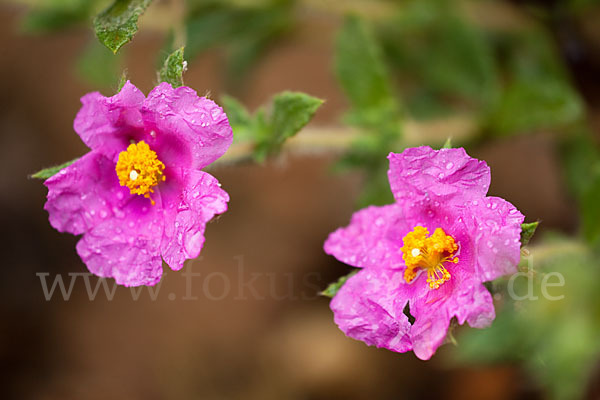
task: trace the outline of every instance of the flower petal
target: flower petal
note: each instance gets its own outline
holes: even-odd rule
[[[129,141],[141,135],[143,130],[143,123],[141,113],[141,108],[145,98],[144,94],[132,84],[128,80],[119,93],[111,97],[106,97],[97,92],[89,93],[81,98],[82,106],[74,121],[74,129],[79,135],[85,144],[92,149],[102,151],[108,158],[112,158],[127,147]]]
[[[490,281],[504,275],[515,273],[520,259],[520,241],[521,225],[525,217],[510,203],[503,199],[496,197],[488,197],[480,200],[475,200],[466,208],[463,218],[474,242],[477,254],[478,271],[480,276],[480,281]]]
[[[221,214],[227,210],[228,194],[221,188],[216,178],[206,172],[195,170],[183,170],[180,174],[187,185],[179,195],[163,202],[164,211],[165,227],[161,245],[161,253],[166,263],[174,270],[178,270],[182,268],[185,260],[196,258],[199,254],[204,242],[204,232],[206,224],[217,214]]]
[[[344,228],[340,228],[330,234],[324,245],[324,249],[326,253],[334,256],[339,260],[347,264],[357,267],[368,267],[405,268],[401,250],[403,237],[411,228],[406,223],[398,205],[379,206],[371,206],[356,212],[352,217],[350,224]]]
[[[409,148],[401,153],[389,153],[390,166],[388,176],[393,194],[397,201],[405,200],[414,201],[427,195],[443,202],[464,202],[472,199],[484,197],[488,190],[490,183],[490,170],[485,162],[469,157],[463,148],[443,149],[437,151],[427,146]]]
[[[156,132],[156,138],[159,142],[162,136],[169,141],[170,153],[177,156],[171,157],[168,153],[158,154],[166,165],[172,159],[180,162],[176,165],[196,169],[201,169],[214,161],[224,154],[232,142],[232,131],[226,115],[221,108],[211,100],[204,97],[199,97],[194,90],[188,87],[181,87],[174,89],[170,84],[163,82],[152,90],[145,101],[142,112],[146,128]],[[173,139],[172,135],[176,136],[177,140]],[[161,144],[157,147],[166,147]]]
[[[109,218],[114,214],[113,209],[118,209],[120,203],[131,197],[127,188],[120,187],[116,176],[114,163],[99,152],[93,150],[43,183],[48,187],[47,201],[44,207],[48,212],[50,224],[60,232],[67,232],[77,235],[85,232]]]
[[[135,196],[113,216],[85,233],[81,240],[77,244],[77,252],[90,271],[98,276],[114,278],[118,284],[128,286],[153,285],[159,282],[162,275],[162,260],[160,254],[160,245],[163,233],[162,211],[158,202],[156,206],[149,205],[148,200],[141,196]]]
[[[363,341],[368,345],[386,348],[398,352],[404,352],[412,349],[408,334],[411,326],[403,310],[408,298],[401,296],[397,289],[402,279],[402,273],[384,269],[376,270],[363,269],[349,279],[345,283],[332,300],[330,306],[334,314],[334,321],[346,335],[357,340]]]
[[[449,281],[445,283],[438,289],[429,289],[424,281],[426,277],[422,276],[423,282],[415,282],[409,285],[405,284],[401,289],[410,299],[409,305],[411,314],[415,317],[415,323],[410,330],[410,336],[416,356],[427,361],[445,340],[450,320],[455,317],[461,326],[466,320],[471,327],[482,328],[489,326],[495,317],[492,297],[487,289],[475,279],[458,281],[456,275]]]

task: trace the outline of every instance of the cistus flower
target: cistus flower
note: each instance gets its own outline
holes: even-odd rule
[[[96,92],[85,95],[81,100],[83,105],[74,120],[74,129],[91,151],[77,161],[45,181],[48,191],[46,208],[52,226],[59,231],[83,236],[77,244],[77,252],[92,273],[102,277],[112,277],[120,284],[131,286],[156,284],[161,279],[163,259],[173,270],[181,269],[185,260],[197,257],[203,245],[205,224],[216,215],[226,211],[229,197],[215,178],[200,170],[223,155],[232,142],[232,131],[225,113],[211,100],[199,96],[189,87],[172,88],[169,83],[162,83],[153,89],[147,97],[128,81],[119,93],[111,97],[105,97]]]
[[[435,150],[429,147],[410,148],[399,154],[390,153],[388,177],[396,203],[385,206],[371,206],[355,213],[348,227],[338,229],[329,236],[324,246],[325,251],[345,263],[362,269],[344,284],[330,302],[335,322],[346,335],[369,344],[398,352],[414,351],[417,357],[425,360],[430,358],[446,337],[450,321],[455,318],[460,325],[466,321],[471,327],[482,328],[488,326],[495,317],[492,297],[482,283],[516,271],[520,256],[520,231],[524,217],[512,204],[498,197],[486,197],[490,182],[490,170],[486,163],[469,157],[462,148]]]

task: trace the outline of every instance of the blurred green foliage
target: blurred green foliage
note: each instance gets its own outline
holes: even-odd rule
[[[458,361],[471,364],[512,363],[517,362],[525,367],[529,373],[537,379],[537,383],[546,389],[549,398],[560,400],[582,398],[589,384],[592,370],[600,355],[600,342],[597,337],[600,330],[600,293],[597,289],[597,283],[600,279],[600,266],[597,261],[597,256],[582,243],[562,238],[545,239],[545,244],[522,261],[522,273],[509,280],[504,280],[495,283],[497,293],[504,293],[501,307],[497,307],[497,317],[490,328],[482,330],[465,330],[459,338],[459,345],[455,351]]]
[[[118,76],[122,66],[121,54],[116,56],[109,50],[94,38],[91,39],[85,47],[79,57],[76,65],[79,76],[96,87],[109,88],[114,85],[115,77]]]
[[[24,31],[32,33],[48,33],[63,30],[78,25],[89,22],[92,16],[108,3],[108,0],[47,0],[42,2],[31,10],[23,19],[21,24]]]
[[[434,117],[465,109],[484,111],[496,102],[500,92],[498,70],[494,57],[493,49],[486,33],[461,17],[455,2],[440,0],[430,0],[414,1],[405,1],[390,18],[381,22],[378,27],[378,35],[384,48],[387,60],[399,78],[398,83],[407,108],[411,115],[417,119]]]
[[[351,108],[345,117],[346,122],[362,129],[364,134],[338,164],[338,169],[359,168],[366,172],[365,188],[359,202],[361,206],[372,204],[386,204],[391,202],[392,198],[387,181],[387,156],[390,151],[402,149],[398,144],[402,136],[403,112],[398,97],[394,92],[391,78],[384,60],[382,50],[371,28],[366,22],[355,16],[349,16],[345,21],[337,37],[335,52],[335,73],[340,84],[351,104]]]
[[[228,86],[234,89],[238,86],[243,84],[243,77],[273,41],[289,30],[292,25],[294,0],[268,0],[249,2],[242,2],[230,0],[189,0],[188,5],[188,11],[186,15],[186,35],[187,39],[186,50],[190,60],[205,51],[217,47],[225,51],[226,59],[226,74]]]
[[[527,293],[531,281],[534,300],[514,300],[506,296],[511,280],[494,281],[493,290],[504,297],[495,322],[489,330],[467,330],[461,338],[457,357],[468,363],[519,362],[555,399],[581,398],[589,379],[591,367],[600,355],[597,333],[600,329],[600,292],[595,287],[600,277],[600,149],[588,125],[585,103],[571,76],[552,29],[600,7],[600,0],[560,0],[552,2],[527,2],[526,7],[505,1],[404,0],[399,2],[373,0],[390,11],[376,16],[357,13],[344,16],[333,50],[334,73],[351,106],[342,120],[360,131],[360,137],[341,158],[337,169],[359,169],[366,175],[360,206],[393,202],[387,178],[387,153],[400,151],[407,146],[405,130],[406,121],[425,121],[465,115],[476,123],[476,135],[460,145],[472,145],[487,139],[501,140],[531,133],[552,134],[563,162],[565,182],[580,210],[581,235],[571,241],[561,238],[537,240],[530,282],[520,275],[513,281],[515,293]],[[230,92],[240,92],[250,70],[273,43],[294,29],[301,7],[311,7],[300,0],[187,0],[183,26],[173,26],[166,40],[159,80],[182,85],[183,51],[175,49],[175,36],[186,39],[186,57],[190,60],[211,49],[218,49],[226,62],[225,76]],[[273,97],[272,103],[251,113],[236,99],[226,96],[221,99],[234,131],[234,143],[247,150],[246,159],[260,162],[280,151],[284,141],[296,134],[312,117],[323,101],[301,93],[284,92]],[[23,19],[23,28],[29,32],[52,32],[86,22],[111,3],[95,22],[99,40],[115,52],[137,32],[137,19],[151,1],[147,0],[47,0]],[[109,87],[118,75],[119,61],[96,42],[87,46],[78,62],[78,71],[96,86]],[[508,5],[522,23],[492,26],[467,12],[469,6],[493,7],[500,4]],[[565,296],[562,300],[545,299],[542,287],[545,278],[556,271],[564,276],[565,286],[548,289]],[[47,178],[69,163],[35,173],[37,178]],[[323,293],[332,297],[348,277],[343,277]],[[534,225],[524,227],[523,244],[531,237]],[[320,12],[334,4],[326,2]]]

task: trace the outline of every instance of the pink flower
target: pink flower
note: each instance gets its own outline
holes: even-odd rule
[[[200,170],[223,155],[232,142],[232,131],[225,114],[212,100],[198,97],[195,91],[187,87],[174,88],[164,82],[153,89],[147,97],[128,81],[119,93],[111,97],[105,97],[96,92],[85,95],[81,100],[83,105],[74,121],[74,128],[91,151],[76,162],[45,181],[49,191],[45,205],[51,225],[59,231],[83,236],[77,244],[77,252],[92,273],[104,277],[113,277],[120,284],[131,286],[156,284],[162,277],[162,259],[174,270],[182,269],[184,260],[197,257],[203,245],[205,225],[215,215],[226,211],[229,197],[215,178]]]
[[[429,359],[445,339],[450,321],[455,316],[460,325],[467,321],[471,327],[482,328],[490,325],[495,316],[492,298],[482,283],[516,271],[520,256],[520,231],[524,216],[511,204],[498,197],[486,197],[490,182],[490,170],[486,163],[469,157],[462,148],[434,150],[429,147],[409,148],[400,154],[391,153],[388,176],[396,203],[380,207],[371,206],[354,213],[349,226],[337,230],[330,235],[324,246],[325,251],[345,263],[362,269],[343,285],[331,302],[335,322],[346,335],[369,344],[399,352],[413,351],[421,359]],[[412,325],[404,311],[407,305],[414,320]]]

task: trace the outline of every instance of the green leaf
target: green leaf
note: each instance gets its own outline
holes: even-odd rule
[[[507,88],[491,120],[492,129],[499,135],[509,135],[519,133],[527,133],[537,130],[563,127],[581,120],[585,114],[583,104],[578,94],[568,83],[555,80],[546,79],[540,80],[531,79],[527,81],[515,82]]]
[[[227,115],[230,125],[250,125],[252,119],[248,111],[243,104],[241,104],[238,100],[231,96],[223,95],[221,98],[221,103]]]
[[[119,93],[127,81],[128,79],[127,74],[127,70],[123,71],[119,80],[117,88],[116,93]]]
[[[221,104],[226,114],[233,131],[234,137],[234,142],[238,143],[252,140],[254,136],[254,120],[246,108],[236,99],[230,96],[225,95],[221,97]]]
[[[531,239],[535,232],[539,224],[539,220],[535,222],[531,223],[523,223],[521,226],[522,229],[520,238],[521,244],[522,247],[527,245]]]
[[[318,108],[322,105],[324,101],[318,98],[299,92],[284,92],[275,96],[273,102],[273,111],[271,119],[273,134],[277,143],[281,143],[286,139],[294,135],[310,121]]]
[[[373,35],[364,22],[357,17],[348,17],[345,22],[337,39],[335,53],[335,69],[338,80],[353,106],[358,110],[369,108],[377,108],[386,103],[394,102],[389,76],[383,61],[382,53],[378,43]]]
[[[72,160],[59,165],[43,169],[35,173],[30,176],[32,178],[45,180],[53,176],[59,172],[63,169],[74,163],[74,162],[78,160],[78,158],[73,160]]]
[[[139,17],[146,9],[152,0],[115,0],[112,5],[99,14],[94,20],[94,26],[97,37],[103,44],[116,54],[119,49],[131,40],[138,30],[137,22]]]
[[[269,129],[265,137],[259,138],[255,155],[257,160],[262,161],[267,155],[278,151],[283,143],[302,129],[312,118],[319,107],[324,101],[318,98],[299,92],[284,92],[275,96],[273,100],[273,108],[269,124]]]
[[[565,139],[562,144],[563,158],[563,162],[568,182],[571,190],[578,201],[583,233],[586,239],[592,243],[600,243],[600,207],[598,207],[598,200],[600,197],[600,152],[591,132],[587,131],[587,127],[579,132],[574,132]]]
[[[323,296],[327,297],[332,298],[336,295],[340,288],[344,285],[347,280],[358,273],[360,271],[357,269],[348,274],[339,278],[338,281],[332,283],[328,285],[328,287],[320,293]]]
[[[447,149],[452,148],[452,141],[450,137],[448,138],[447,138],[444,144],[441,148],[443,149]]]
[[[183,86],[183,80],[182,76],[187,68],[187,63],[184,59],[184,49],[185,48],[181,47],[169,55],[166,59],[162,68],[159,73],[159,78],[161,82],[166,82],[170,84],[175,88]]]

